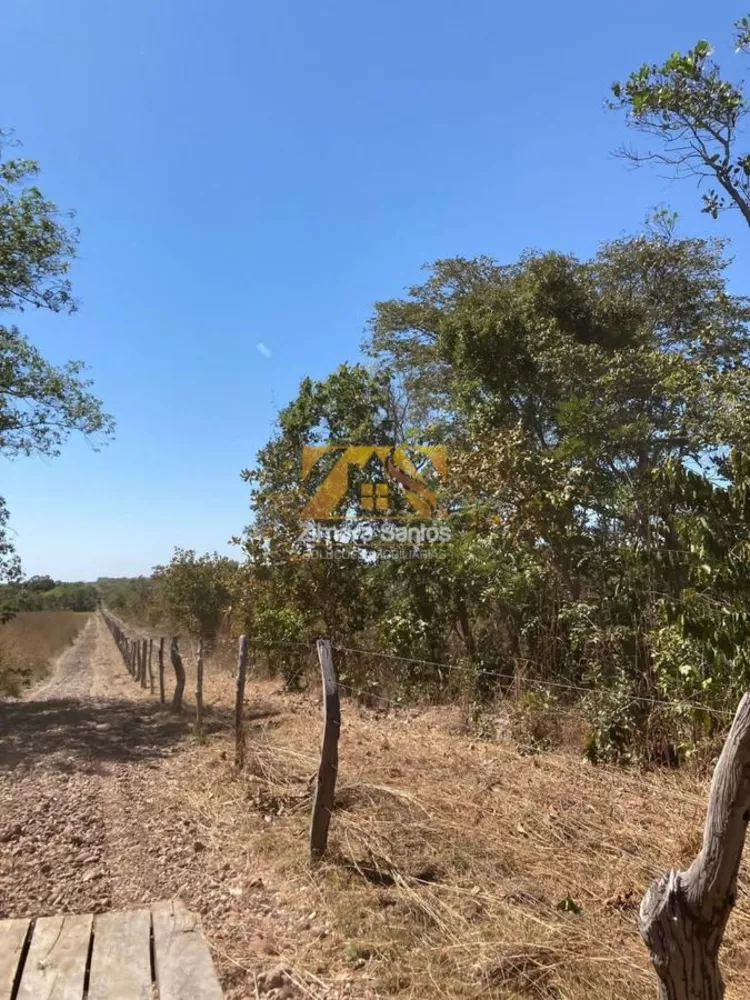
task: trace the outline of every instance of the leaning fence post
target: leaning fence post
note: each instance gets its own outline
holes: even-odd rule
[[[335,789],[338,766],[338,744],[341,720],[338,684],[330,640],[318,640],[317,649],[322,678],[324,724],[321,749],[321,757],[312,811],[310,835],[310,850],[312,859],[317,860],[326,853],[329,826],[335,798]]]
[[[725,993],[718,961],[718,956],[728,918],[735,902],[737,877],[750,815],[750,692],[742,699],[713,775],[701,850],[687,871],[670,871],[652,884],[640,905],[639,925],[659,981],[660,1000],[720,1000]]]
[[[174,637],[171,642],[170,653],[172,665],[176,676],[176,680],[175,689],[172,701],[172,710],[178,712],[182,710],[182,701],[186,679],[184,667],[179,651],[178,644],[178,637]]]
[[[196,688],[195,692],[196,698],[196,732],[199,738],[202,734],[203,696],[203,671],[204,667],[203,656],[203,638],[199,639],[196,670]]]
[[[235,766],[239,771],[244,767],[245,745],[244,720],[244,713],[243,709],[248,655],[248,639],[244,635],[239,638],[239,650],[236,683],[235,716],[235,735],[236,739],[235,754]]]
[[[164,670],[164,637],[161,637],[159,642],[158,657],[159,684],[160,696],[160,703],[164,705],[165,699]]]

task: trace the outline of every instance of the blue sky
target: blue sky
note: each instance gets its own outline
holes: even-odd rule
[[[633,172],[610,153],[626,137],[621,120],[602,109],[610,81],[707,36],[731,64],[731,22],[746,12],[742,6],[667,0],[604,6],[599,2],[515,4],[486,0],[379,0],[378,4],[323,0],[132,1],[117,5],[96,0],[4,0],[0,23],[4,44],[0,68],[1,118],[24,142],[24,154],[41,160],[44,194],[76,212],[83,243],[72,277],[82,309],[72,318],[28,313],[15,319],[50,359],[83,358],[118,426],[116,440],[97,454],[81,441],[70,444],[59,459],[4,461],[0,475],[26,571],[68,578],[146,573],[179,546],[222,551],[248,520],[248,489],[238,476],[272,432],[275,415],[305,375],[324,376],[342,361],[355,358],[374,301],[396,295],[419,278],[420,264],[442,256],[487,254],[509,261],[527,246],[590,254],[598,241],[637,229],[650,208],[665,201],[679,211],[685,232],[728,234],[736,238],[735,282],[747,258],[748,232],[728,217],[717,226],[701,214],[692,184],[673,184],[648,171]]]

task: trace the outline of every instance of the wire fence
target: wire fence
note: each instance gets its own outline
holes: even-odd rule
[[[309,785],[311,804],[309,855],[313,863],[326,856],[329,828],[335,814],[341,723],[341,696],[384,706],[388,711],[406,706],[410,692],[390,694],[384,690],[383,669],[373,670],[373,663],[389,664],[397,668],[395,680],[403,680],[404,673],[416,675],[417,686],[423,682],[425,693],[445,692],[456,678],[470,691],[479,679],[498,681],[499,694],[518,694],[519,673],[473,666],[465,663],[408,657],[321,639],[311,642],[240,636],[238,649],[235,707],[235,768],[241,772],[245,765],[245,687],[251,652],[277,652],[301,661],[316,656],[319,666],[323,721],[318,768]],[[737,872],[750,803],[744,775],[750,750],[750,697],[745,698],[736,713],[690,699],[671,699],[635,693],[625,695],[631,703],[674,710],[700,712],[735,723],[722,753],[709,799],[707,826],[720,853],[730,859],[725,868]],[[153,654],[157,649],[161,700],[165,702],[164,679],[165,639],[128,626],[102,607],[102,614],[130,673],[139,685],[155,693]],[[586,697],[601,695],[601,687],[526,675],[519,677],[524,688],[558,691]],[[181,710],[181,696],[186,680],[177,638],[172,638],[168,648],[175,675],[175,695],[171,702],[173,710]],[[704,884],[715,885],[711,857],[703,851],[688,871],[679,874],[687,879],[699,863],[705,868]],[[199,640],[197,658],[197,730],[200,734],[203,642]],[[582,772],[556,755],[550,764],[576,783]],[[734,901],[734,882],[729,881],[730,894],[715,894],[725,918]],[[652,894],[668,883],[662,878],[653,883]],[[652,876],[659,866],[649,861]],[[696,797],[691,804],[701,804]]]
[[[423,695],[440,688],[443,672],[462,678],[468,684],[491,680],[507,684],[505,694],[517,694],[522,690],[565,692],[586,697],[602,696],[603,687],[533,676],[527,673],[521,675],[516,671],[505,671],[447,661],[404,656],[373,649],[365,649],[332,641],[331,648],[336,655],[365,657],[397,665],[401,667],[429,667],[435,674],[428,679],[422,678],[421,688]],[[625,703],[679,711],[701,712],[716,718],[729,721],[736,715],[734,711],[708,705],[698,697],[675,699],[627,692],[624,697]],[[380,678],[377,671],[367,678],[373,687],[356,686],[347,682],[345,670],[339,680],[339,687],[351,697],[376,702],[396,708],[403,706],[409,699],[400,695],[386,695],[375,688]],[[317,639],[308,641],[267,639],[260,637],[246,636],[249,646],[256,651],[305,651],[312,660],[315,656]],[[117,624],[124,635],[132,641],[153,642],[153,635],[127,625],[107,610],[103,609],[104,616]],[[419,681],[412,687],[419,693],[420,686]]]

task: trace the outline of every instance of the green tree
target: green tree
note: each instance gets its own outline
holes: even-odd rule
[[[689,176],[715,181],[719,185],[703,194],[703,211],[716,218],[720,212],[730,208],[738,209],[750,225],[750,149],[743,129],[750,106],[742,85],[724,77],[708,42],[700,41],[686,53],[675,52],[662,64],[644,65],[623,83],[617,82],[612,85],[613,98],[609,103],[610,108],[625,112],[628,126],[642,134],[658,140],[658,148],[642,150],[623,148],[619,152],[635,164],[651,163],[669,167],[678,177]],[[736,52],[750,52],[750,17],[745,17],[735,24]]]
[[[76,310],[68,275],[77,248],[78,232],[52,202],[45,198],[34,182],[40,166],[33,160],[5,156],[10,137],[8,131],[0,133],[0,313],[35,308],[71,312]],[[72,432],[82,433],[94,443],[112,434],[113,419],[103,412],[100,401],[90,392],[90,383],[81,377],[85,366],[76,360],[57,367],[47,362],[16,326],[0,324],[0,456],[41,454],[54,457]],[[5,513],[0,522],[0,579],[7,577],[17,564],[7,561],[12,550]]]
[[[203,640],[214,640],[218,633],[224,616],[230,607],[232,598],[232,583],[237,570],[237,562],[216,553],[199,556],[192,550],[177,549],[167,567],[156,567],[153,574],[160,581],[165,608],[172,621]]]
[[[723,488],[726,449],[750,450],[747,419],[750,303],[726,291],[724,242],[676,238],[671,218],[661,216],[641,235],[605,243],[591,261],[553,253],[529,253],[513,265],[501,266],[489,261],[439,261],[425,285],[411,290],[409,298],[378,305],[370,348],[388,366],[400,366],[404,380],[418,386],[421,364],[429,367],[430,378],[422,387],[424,409],[443,413],[441,432],[450,445],[452,524],[464,526],[452,546],[460,556],[431,563],[429,579],[413,580],[413,596],[426,609],[415,617],[438,627],[437,645],[450,646],[450,634],[467,637],[479,665],[497,664],[497,673],[513,672],[517,664],[541,677],[558,675],[620,693],[599,717],[597,745],[614,749],[627,743],[639,726],[638,699],[684,692],[667,642],[672,614],[690,585],[693,555],[683,528],[684,496],[665,468],[691,469],[701,482]],[[712,533],[717,525],[707,501],[692,505],[694,518],[706,516]],[[417,590],[440,594],[431,611]],[[409,575],[403,573],[397,592],[402,607]],[[718,592],[710,593],[715,607],[725,602]]]

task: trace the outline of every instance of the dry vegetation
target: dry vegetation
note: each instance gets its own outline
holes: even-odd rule
[[[708,784],[707,776],[685,771],[640,772],[590,765],[574,750],[532,754],[511,737],[478,740],[457,708],[400,709],[384,713],[344,700],[338,791],[328,861],[312,870],[307,859],[310,780],[316,769],[321,717],[316,693],[282,693],[278,681],[251,679],[248,688],[248,767],[241,777],[234,774],[231,726],[232,677],[213,663],[207,673],[209,735],[206,740],[169,762],[172,803],[193,826],[201,848],[195,878],[183,891],[201,912],[230,1000],[263,995],[318,998],[519,998],[639,1000],[655,991],[655,981],[636,927],[636,910],[645,888],[659,872],[691,861],[699,845]],[[728,1000],[746,997],[750,990],[750,907],[745,899],[749,873],[743,867],[739,905],[731,920],[723,954]],[[283,980],[286,972],[287,992],[269,989]]]
[[[89,617],[89,613],[66,611],[40,611],[36,612],[21,612],[8,622],[0,626],[0,695],[19,696],[25,688],[43,678],[48,671],[52,660],[71,644]]]

